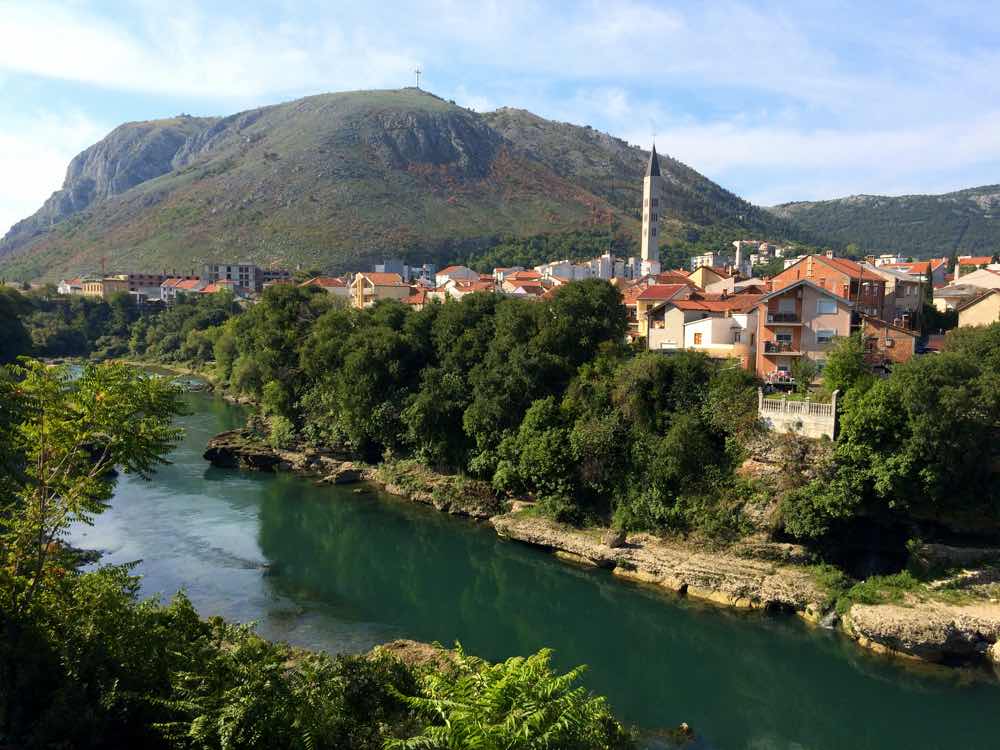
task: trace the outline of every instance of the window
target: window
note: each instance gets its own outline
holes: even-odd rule
[[[654,222],[658,221],[658,214],[654,212],[652,215],[652,221]]]
[[[835,335],[835,331],[831,330],[818,330],[816,333],[816,339],[818,344],[829,344],[832,340]]]
[[[780,344],[784,344],[791,345],[792,341],[792,332],[780,332],[780,331],[776,333],[775,340]]]
[[[817,302],[817,314],[819,315],[836,314],[837,310],[837,304],[834,300],[826,299],[819,299]]]
[[[697,332],[695,333],[694,334],[694,345],[701,345],[702,343],[702,333],[698,332]]]
[[[741,343],[741,338],[742,330],[733,330],[733,343],[736,344]]]
[[[779,303],[778,312],[786,314],[795,314],[796,302],[794,298],[780,298]]]
[[[653,198],[652,201],[652,206],[653,208],[657,208],[658,206],[658,198]]]
[[[750,346],[754,346],[755,342],[755,334],[751,332],[750,339]]]
[[[776,370],[780,373],[789,374],[790,370],[789,366],[787,365],[779,365]]]
[[[654,238],[657,234],[657,227],[654,225],[652,228],[652,235]]]
[[[815,359],[814,362],[819,372],[823,371],[827,363],[825,359]]]

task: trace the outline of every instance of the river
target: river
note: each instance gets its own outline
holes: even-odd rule
[[[836,633],[811,628],[789,616],[729,611],[615,580],[608,572],[567,566],[539,550],[499,539],[490,528],[376,494],[355,494],[350,487],[319,487],[297,476],[244,473],[210,467],[201,455],[210,436],[242,423],[243,411],[209,394],[187,394],[192,413],[180,419],[186,438],[151,481],[121,476],[110,509],[88,526],[73,527],[70,540],[74,545],[104,551],[103,563],[136,562],[145,596],[185,590],[201,614],[257,622],[261,635],[331,652],[356,652],[397,637],[462,644],[469,652],[494,660],[551,646],[559,668],[587,663],[586,686],[607,696],[621,718],[644,727],[670,727],[686,720],[699,734],[698,748],[774,749],[997,748],[1000,744],[1000,686],[979,671],[915,670],[864,652]]]

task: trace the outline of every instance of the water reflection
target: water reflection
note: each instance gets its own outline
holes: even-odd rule
[[[647,726],[673,726],[687,720],[705,739],[705,746],[721,748],[993,748],[998,744],[1000,688],[982,679],[965,685],[954,672],[945,677],[916,674],[864,653],[836,634],[810,629],[792,618],[722,610],[617,581],[609,573],[567,566],[538,551],[498,539],[488,528],[376,495],[358,495],[345,488],[317,487],[301,479],[207,468],[200,455],[209,436],[239,423],[240,410],[201,394],[187,396],[197,411],[183,419],[189,434],[169,465],[150,483],[124,477],[109,511],[90,529],[74,530],[75,543],[108,550],[107,562],[143,559],[144,591],[170,593],[184,586],[201,613],[258,621],[263,635],[332,651],[357,651],[398,636],[449,643],[459,639],[470,651],[495,660],[552,646],[559,666],[588,663],[587,685],[607,695],[623,718]]]

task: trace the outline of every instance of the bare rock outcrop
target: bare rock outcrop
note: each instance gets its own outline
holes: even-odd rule
[[[957,605],[930,601],[910,602],[901,604],[853,605],[845,616],[843,622],[845,630],[862,645],[875,651],[896,653],[935,662],[951,659],[978,659],[995,653],[1000,635],[1000,603],[980,602]]]
[[[629,535],[621,547],[610,547],[601,539],[582,531],[569,528],[547,519],[521,513],[495,516],[490,521],[501,536],[569,554],[598,566],[612,569],[615,575],[661,586],[672,591],[734,607],[749,608],[773,607],[800,611],[825,597],[812,575],[805,569],[772,561],[742,557],[732,553],[707,551],[686,543],[667,541],[645,534]]]

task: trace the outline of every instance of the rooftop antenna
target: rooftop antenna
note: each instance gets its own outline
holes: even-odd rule
[[[422,71],[419,66],[414,69],[414,73],[416,78],[416,88],[420,89],[420,78]]]

